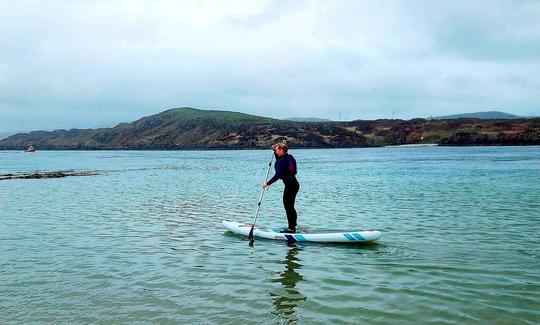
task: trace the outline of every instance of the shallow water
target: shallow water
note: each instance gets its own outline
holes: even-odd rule
[[[0,180],[0,323],[54,323],[141,322],[213,324],[328,324],[507,323],[540,324],[540,147],[491,147],[457,148],[432,147],[322,150],[291,150],[298,162],[301,188],[297,201],[300,225],[312,228],[358,228],[382,230],[383,238],[376,244],[365,245],[309,244],[289,246],[281,242],[257,240],[252,248],[245,239],[227,232],[221,227],[221,219],[252,222],[270,154],[266,151],[41,151],[34,154],[0,150],[0,173],[67,170],[98,171],[103,175],[44,179]],[[267,226],[286,226],[281,201],[282,184],[274,185],[266,192],[258,223]]]

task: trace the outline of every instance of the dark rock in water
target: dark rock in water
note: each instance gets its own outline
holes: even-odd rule
[[[35,172],[27,173],[5,174],[0,174],[0,180],[17,179],[38,179],[57,178],[61,178],[71,176],[90,176],[99,175],[103,173],[96,171],[53,171],[51,172]]]

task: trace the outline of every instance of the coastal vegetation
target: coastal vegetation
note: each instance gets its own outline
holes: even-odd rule
[[[131,123],[122,123],[110,128],[57,130],[53,131],[38,131],[16,134],[4,139],[0,140],[0,150],[22,150],[32,144],[40,150],[109,150],[128,149],[135,150],[214,149],[248,149],[265,148],[278,141],[287,140],[296,148],[331,148],[372,147],[392,145],[431,144],[450,146],[493,145],[540,145],[540,118],[502,119],[476,119],[472,118],[433,120],[421,119],[403,120],[395,119],[359,120],[344,122],[300,122],[275,119],[234,112],[204,110],[185,107],[170,109],[160,113],[142,118]]]

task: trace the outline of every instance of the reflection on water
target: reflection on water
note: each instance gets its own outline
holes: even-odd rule
[[[293,244],[289,244],[285,259],[281,263],[285,265],[285,269],[281,272],[279,274],[278,278],[272,279],[272,282],[281,283],[282,287],[277,290],[270,293],[275,310],[273,314],[284,320],[286,324],[296,324],[298,320],[295,309],[301,301],[305,301],[306,297],[300,293],[296,287],[298,282],[304,279],[298,271],[302,266],[297,255],[301,249]]]

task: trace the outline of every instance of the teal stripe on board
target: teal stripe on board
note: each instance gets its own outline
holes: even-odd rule
[[[353,233],[352,235],[359,240],[365,240],[361,235],[357,233]]]
[[[350,240],[354,240],[352,241],[356,240],[354,237],[349,234],[344,234],[345,237]]]
[[[305,237],[302,235],[296,235],[294,236],[297,241],[306,241]]]

